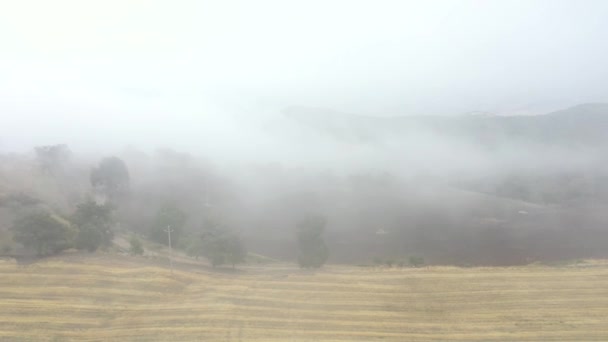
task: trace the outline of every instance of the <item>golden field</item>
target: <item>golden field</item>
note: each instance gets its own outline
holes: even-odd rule
[[[211,271],[201,265],[180,264],[173,276],[166,267],[138,258],[111,256],[52,258],[28,265],[20,265],[11,260],[0,261],[0,341],[352,341],[608,341],[608,264],[600,262],[558,267],[536,266],[501,268],[469,268],[439,267],[397,269],[330,266],[318,271],[303,271],[288,265],[242,267],[236,271]]]

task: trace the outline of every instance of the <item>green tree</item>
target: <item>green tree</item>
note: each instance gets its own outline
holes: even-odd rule
[[[133,255],[143,255],[144,251],[143,246],[141,242],[136,236],[132,236],[130,239],[130,253]]]
[[[236,264],[244,262],[247,255],[246,249],[239,236],[233,232],[224,228],[217,226],[205,229],[201,237],[202,241],[200,254],[209,260],[213,267],[216,267],[225,264],[231,264],[234,268]]]
[[[409,258],[409,262],[411,266],[415,267],[419,267],[423,265],[424,265],[425,261],[423,257],[417,256],[412,256]]]
[[[13,239],[28,249],[35,251],[38,256],[43,256],[55,254],[72,246],[75,233],[74,229],[66,222],[46,212],[39,211],[28,214],[15,220],[12,228],[13,234]]]
[[[319,268],[326,262],[329,256],[329,250],[322,237],[326,225],[326,221],[323,217],[317,216],[308,216],[298,224],[298,230],[297,237],[299,250],[298,261],[301,268]]]
[[[113,238],[113,234],[112,227],[113,223],[112,214],[112,208],[109,204],[103,205],[99,205],[92,200],[88,200],[78,206],[76,211],[72,217],[72,221],[78,228],[78,234],[75,243],[75,247],[82,250],[87,250],[91,252],[96,251],[100,246],[109,247]]]
[[[163,244],[168,245],[168,238],[166,230],[170,226],[172,230],[171,237],[174,245],[178,245],[180,239],[185,225],[187,221],[187,214],[180,209],[173,205],[168,205],[168,204],[161,207],[158,211],[149,232],[150,239],[156,242]]]
[[[194,258],[198,260],[199,257],[202,256],[202,251],[204,246],[202,238],[190,238],[186,240],[186,242],[185,251],[187,255]]]
[[[102,159],[98,167],[94,168],[91,173],[90,178],[91,184],[112,199],[125,193],[129,187],[130,177],[126,164],[120,159],[116,157],[109,157]]]
[[[63,168],[66,162],[68,162],[71,156],[71,152],[67,145],[63,144],[56,145],[52,145],[40,146],[35,147],[36,158],[37,158],[40,167],[43,172],[52,174]]]
[[[225,242],[226,246],[226,255],[225,260],[227,264],[231,264],[234,269],[237,264],[245,262],[247,256],[247,252],[245,247],[240,238],[236,234],[232,234],[228,236]]]

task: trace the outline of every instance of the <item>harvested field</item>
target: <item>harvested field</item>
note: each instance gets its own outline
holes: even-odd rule
[[[597,262],[561,267],[535,266],[504,268],[469,268],[435,267],[416,269],[363,268],[344,266],[330,266],[315,272],[303,271],[291,266],[244,267],[234,272],[215,272],[191,265],[179,269],[172,275],[167,268],[135,258],[95,256],[79,260],[55,258],[23,266],[11,261],[0,261],[0,341],[282,341],[434,341],[604,341],[608,340],[608,264]]]

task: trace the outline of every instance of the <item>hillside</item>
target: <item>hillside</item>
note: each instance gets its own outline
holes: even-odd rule
[[[63,256],[23,266],[7,260],[0,261],[0,340],[7,341],[234,341],[252,340],[275,341],[368,341],[373,340],[396,341],[541,341],[605,341],[608,337],[608,265],[598,262],[558,267],[532,266],[512,268],[472,268],[434,267],[418,269],[359,268],[333,265],[315,272],[297,270],[290,266],[248,267],[236,272],[210,272],[203,267],[181,266],[172,276],[168,269],[137,258]]]
[[[608,147],[608,137],[605,133],[608,129],[608,104],[601,103],[597,104],[583,104],[570,108],[542,115],[530,116],[507,116],[477,115],[453,116],[418,116],[374,117],[348,114],[322,108],[300,107],[291,107],[284,110],[284,115],[295,121],[313,128],[338,139],[363,142],[379,141],[392,137],[405,136],[425,131],[444,137],[460,138],[472,142],[494,145],[509,142],[534,142],[544,144],[557,144],[567,146]]]
[[[373,197],[377,203],[362,205],[359,209],[368,227],[375,224],[394,233],[380,244],[395,254],[402,250],[429,255],[436,261],[493,265],[502,264],[521,264],[531,260],[549,260],[585,257],[604,257],[608,240],[608,218],[605,214],[608,200],[608,105],[600,103],[582,105],[542,115],[525,116],[468,115],[458,116],[407,116],[391,117],[352,115],[322,108],[292,107],[284,111],[285,118],[303,128],[325,137],[326,145],[336,144],[337,155],[347,155],[359,160],[375,157],[369,168],[387,170],[401,179],[403,186],[392,199],[387,194]],[[355,250],[369,250],[364,241],[371,239],[362,235]]]
[[[290,128],[314,131],[316,135],[293,135],[301,147],[331,159],[327,162],[219,164],[187,153],[165,150],[148,153],[131,148],[117,154],[123,161],[130,177],[128,195],[116,204],[112,222],[114,230],[165,243],[164,226],[152,233],[163,208],[169,206],[182,212],[184,219],[181,236],[174,237],[176,248],[183,251],[200,248],[201,231],[216,220],[237,232],[250,252],[289,262],[297,260],[297,223],[309,214],[322,215],[328,220],[324,238],[330,250],[329,261],[337,263],[368,263],[376,258],[406,260],[411,256],[423,256],[428,264],[498,266],[608,257],[608,153],[604,153],[608,106],[594,103],[540,116],[501,117],[485,115],[451,117],[426,116],[385,118],[356,116],[318,109],[292,108],[286,112],[295,124]],[[55,160],[35,147],[32,154],[0,154],[0,251],[6,254],[26,252],[13,239],[10,231],[15,219],[40,209],[66,219],[72,217],[78,205],[97,194],[89,176],[96,163],[91,156],[74,153],[65,145],[58,145],[68,157]]]

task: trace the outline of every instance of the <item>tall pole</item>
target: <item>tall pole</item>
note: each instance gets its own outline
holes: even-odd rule
[[[172,255],[172,249],[171,236],[171,232],[175,231],[172,229],[171,228],[170,224],[165,231],[168,235],[169,251],[169,258],[170,264],[171,274],[173,274],[173,270]]]

